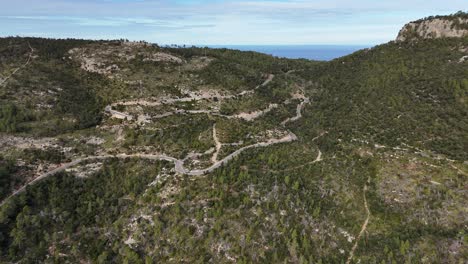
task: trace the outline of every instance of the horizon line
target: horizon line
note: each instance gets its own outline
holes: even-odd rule
[[[386,42],[376,43],[348,43],[350,44],[342,43],[277,43],[273,44],[269,43],[268,44],[254,43],[247,43],[239,44],[241,43],[231,44],[202,44],[180,43],[162,43],[154,42],[142,39],[130,39],[118,37],[112,38],[95,38],[91,37],[87,38],[73,37],[58,37],[31,35],[0,35],[0,38],[33,38],[55,40],[61,40],[72,39],[79,40],[102,41],[114,41],[127,40],[130,42],[144,42],[161,46],[186,46],[188,47],[193,46],[197,47],[232,46],[351,46],[368,47],[385,44],[394,40],[390,40]]]

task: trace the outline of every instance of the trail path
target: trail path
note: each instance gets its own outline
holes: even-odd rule
[[[26,184],[19,189],[15,191],[1,202],[0,207],[4,204],[12,197],[24,191],[26,187],[34,184],[43,179],[65,170],[82,162],[90,160],[114,158],[140,158],[154,160],[165,160],[174,163],[175,172],[182,174],[193,176],[199,176],[211,172],[232,160],[246,150],[256,148],[265,147],[276,144],[291,142],[297,140],[297,137],[294,133],[290,132],[284,137],[271,139],[265,142],[261,142],[242,147],[233,152],[220,160],[217,160],[217,154],[222,145],[219,141],[216,134],[216,128],[214,125],[213,130],[213,136],[216,146],[215,154],[212,159],[213,163],[212,165],[204,169],[189,170],[184,165],[184,159],[178,159],[162,154],[145,154],[141,153],[131,154],[103,155],[95,156],[90,156],[83,158],[79,158],[71,162],[62,165],[50,171],[39,176]],[[298,107],[299,111],[296,116],[300,116],[297,118],[293,117],[294,121],[301,117],[300,111],[303,107]],[[321,151],[316,159],[320,160]],[[304,102],[300,102],[301,106]]]
[[[178,98],[162,98],[151,101],[143,100],[140,99],[121,102],[116,102],[110,105],[107,109],[111,109],[112,106],[122,105],[125,106],[139,105],[144,106],[156,106],[181,102],[185,102],[198,101],[206,99],[215,99],[215,98],[220,100],[225,99],[235,98],[235,97],[253,93],[253,92],[261,87],[268,85],[274,78],[274,74],[269,74],[267,78],[264,82],[253,89],[243,91],[235,95],[205,94],[192,95],[188,97]]]
[[[353,246],[349,254],[346,264],[350,264],[354,256],[355,250],[357,249],[359,241],[366,230],[371,214],[368,205],[366,197],[366,193],[368,188],[368,184],[370,183],[370,178],[368,178],[367,182],[364,187],[363,190],[363,195],[364,205],[366,212],[366,218],[357,237]]]
[[[31,46],[29,42],[28,41],[28,45],[30,49],[30,52],[27,60],[24,64],[17,68],[8,76],[0,82],[0,86],[2,86],[14,75],[20,70],[24,68],[29,64],[32,59],[33,54],[34,50]]]
[[[242,96],[248,94],[254,93],[254,91],[269,84],[273,79],[276,76],[273,74],[269,74],[267,78],[264,82],[253,89],[252,90],[248,90],[242,91],[242,92],[238,94],[238,96]]]
[[[50,171],[39,176],[11,194],[0,203],[0,207],[10,198],[24,191],[26,187],[34,184],[43,179],[65,170],[82,162],[92,160],[100,160],[112,158],[118,158],[122,159],[129,158],[140,158],[152,160],[163,160],[173,162],[175,170],[178,173],[193,176],[199,176],[211,172],[220,167],[239,155],[244,151],[248,149],[262,147],[266,147],[275,144],[290,142],[298,139],[292,132],[285,137],[277,139],[272,139],[268,141],[254,144],[240,148],[222,159],[217,161],[207,168],[199,170],[189,170],[184,167],[184,159],[178,159],[162,154],[145,154],[141,153],[131,154],[124,154],[91,156],[83,158],[79,158],[71,162],[63,164],[60,166]]]
[[[452,164],[449,165],[456,170],[461,174],[465,176],[468,176],[468,174],[459,168]]]
[[[122,119],[133,119],[133,116],[129,115],[128,113],[122,112],[112,109],[113,106],[121,105],[122,106],[132,106],[136,105],[145,106],[157,106],[176,103],[179,102],[186,102],[197,101],[205,99],[213,99],[215,98],[219,100],[228,99],[253,93],[253,92],[261,87],[268,85],[274,78],[274,74],[269,74],[267,78],[264,82],[253,89],[244,91],[236,95],[204,94],[194,94],[188,97],[178,98],[162,98],[150,101],[142,99],[133,100],[113,103],[105,107],[105,111],[114,116],[118,116]],[[271,104],[265,109],[249,113],[241,113],[234,115],[224,115],[219,113],[219,111],[209,110],[191,110],[177,109],[174,111],[164,113],[151,117],[154,119],[158,119],[163,118],[177,114],[209,114],[227,118],[230,119],[236,118],[243,119],[247,121],[251,121],[264,115],[279,106],[275,104]]]
[[[323,160],[322,155],[322,153],[320,149],[318,149],[318,153],[315,159],[314,160],[301,165],[286,169],[278,171],[272,171],[276,173],[281,172],[289,171],[298,169],[306,166],[312,164],[314,164]],[[328,132],[325,131],[320,134],[312,139],[312,142],[317,140],[319,138],[328,133]]]
[[[322,153],[319,148],[318,151],[318,153],[315,159],[314,160],[301,165],[296,166],[291,168],[280,170],[271,170],[271,172],[276,173],[291,171],[301,168],[302,168],[308,165],[314,164],[323,160],[322,157]]]
[[[222,144],[219,140],[217,136],[216,128],[216,124],[214,124],[213,127],[213,139],[215,143],[215,148],[216,148],[211,160],[212,160],[213,163],[215,163],[219,160],[217,158],[220,150],[222,146]]]
[[[213,138],[215,142],[216,149],[212,157],[212,165],[204,169],[189,170],[184,165],[184,159],[178,159],[162,154],[147,154],[143,153],[127,154],[124,153],[113,155],[108,154],[104,155],[90,156],[77,159],[68,163],[63,164],[52,170],[39,176],[26,184],[14,192],[0,203],[0,206],[4,205],[10,198],[26,190],[27,186],[32,185],[50,176],[63,171],[80,163],[91,160],[101,160],[111,158],[117,158],[121,159],[130,158],[139,158],[153,160],[163,160],[175,163],[174,164],[174,168],[177,173],[193,176],[199,176],[211,172],[227,163],[239,155],[246,150],[256,148],[265,147],[276,144],[291,142],[297,140],[297,137],[294,133],[290,132],[284,137],[271,139],[265,142],[261,142],[242,147],[233,152],[222,159],[218,161],[218,154],[223,144],[218,140],[216,129],[216,124],[213,127]],[[287,119],[281,123],[283,125],[291,121],[295,121],[302,117],[302,113],[301,112],[305,105],[310,102],[308,98],[304,98],[302,102],[297,107],[296,116]],[[174,102],[189,101],[195,99],[191,97],[189,98],[182,98],[166,99],[155,102],[148,102],[146,103],[159,104],[164,104]],[[265,81],[254,89],[264,86],[273,80],[274,76],[271,73]],[[112,109],[112,105],[110,105],[105,108],[106,111],[120,113]],[[321,161],[321,153],[319,149],[318,157],[313,162]],[[131,102],[125,102],[122,104],[131,103],[140,104],[146,102],[135,101]],[[194,110],[191,112],[202,113],[207,112],[204,110]],[[32,47],[31,50],[30,59],[21,67],[25,67],[29,62],[32,56]],[[239,95],[245,94],[245,91]],[[197,97],[198,99],[203,97]],[[18,68],[15,72],[19,70]]]
[[[234,118],[243,119],[247,121],[252,121],[266,114],[272,110],[278,107],[278,104],[268,104],[270,105],[266,108],[265,109],[251,112],[245,112],[241,113],[231,116],[223,116],[229,118]]]
[[[302,117],[302,110],[305,106],[306,104],[310,103],[310,100],[307,98],[305,98],[298,106],[297,104],[296,112],[296,116],[289,118],[288,118],[281,123],[282,126],[285,126],[287,123],[296,121]]]
[[[151,119],[154,120],[168,117],[173,115],[180,114],[209,114],[215,116],[223,117],[229,119],[243,119],[247,121],[252,121],[266,114],[279,106],[276,104],[270,104],[266,109],[260,110],[252,112],[243,112],[238,114],[232,115],[228,115],[220,114],[219,111],[213,110],[192,110],[176,109],[176,110],[152,116],[151,115]],[[111,106],[106,106],[105,110],[112,115],[118,115],[122,117],[126,117],[128,119],[133,119],[133,116],[129,114],[124,112],[120,112],[112,109]]]

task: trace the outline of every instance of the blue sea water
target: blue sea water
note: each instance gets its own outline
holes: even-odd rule
[[[211,48],[222,48],[235,49],[245,51],[254,51],[280,57],[295,59],[303,58],[304,59],[327,61],[347,55],[359,50],[362,49],[371,47],[372,46],[343,45],[212,45]]]

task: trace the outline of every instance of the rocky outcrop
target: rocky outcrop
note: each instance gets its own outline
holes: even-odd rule
[[[449,16],[443,16],[431,17],[424,19],[408,23],[401,29],[397,37],[396,41],[402,42],[403,41],[410,41],[420,39],[430,39],[450,37],[464,37],[468,36],[468,13],[460,12]]]
[[[144,62],[155,62],[179,64],[185,63],[185,60],[169,53],[160,51],[160,50],[145,42],[130,42],[124,41],[122,42],[113,42],[105,44],[93,44],[82,47],[72,49],[68,51],[68,58],[79,62],[83,70],[104,75],[110,78],[121,77],[120,73],[129,70],[128,68],[121,68],[122,65],[126,65],[134,60],[140,60]]]

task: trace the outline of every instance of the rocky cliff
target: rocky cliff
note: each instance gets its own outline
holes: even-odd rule
[[[430,17],[409,23],[404,26],[400,31],[397,37],[396,41],[403,41],[421,39],[426,39],[450,37],[463,37],[468,36],[468,13],[463,12],[459,12],[455,14],[448,16],[444,16]]]

